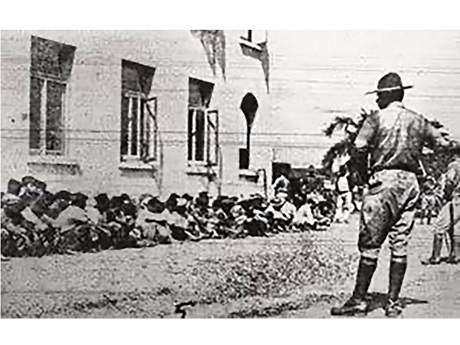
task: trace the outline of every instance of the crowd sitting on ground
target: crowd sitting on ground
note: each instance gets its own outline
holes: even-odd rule
[[[130,247],[145,247],[187,241],[199,241],[205,239],[238,238],[249,236],[270,236],[283,232],[299,232],[309,230],[326,230],[331,222],[330,213],[325,205],[325,199],[318,190],[312,190],[307,194],[288,197],[284,190],[275,190],[275,197],[269,200],[257,193],[245,198],[241,197],[219,196],[211,200],[207,192],[202,192],[195,198],[188,194],[180,195],[173,193],[164,202],[154,195],[144,194],[137,199],[125,194],[110,197],[104,193],[91,198],[81,193],[71,193],[65,189],[55,193],[48,192],[46,183],[31,176],[26,176],[20,181],[12,179],[8,182],[7,192],[1,194],[1,248],[2,258],[28,256],[40,256],[52,254],[74,254],[78,252],[94,252],[107,249],[118,249]],[[295,199],[295,205],[291,203],[290,199]]]

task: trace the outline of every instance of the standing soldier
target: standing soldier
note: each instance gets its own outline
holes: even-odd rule
[[[445,184],[443,198],[444,204],[437,218],[433,228],[434,232],[432,256],[428,259],[421,262],[425,265],[435,265],[440,264],[441,260],[440,256],[441,254],[443,240],[447,234],[450,244],[449,256],[446,262],[454,264],[458,262],[458,254],[456,248],[460,243],[459,239],[454,237],[459,236],[460,214],[460,146],[458,143],[452,148],[452,152],[455,156],[454,160],[449,164],[448,169],[445,175]]]
[[[391,255],[388,302],[385,306],[385,316],[396,317],[402,313],[402,307],[399,301],[399,296],[407,266],[407,247],[410,234],[414,224],[414,216],[416,203],[419,196],[419,187],[416,176],[420,166],[419,164],[424,146],[433,147],[438,144],[447,147],[448,143],[431,123],[422,116],[404,107],[402,103],[405,90],[413,86],[403,86],[400,76],[395,73],[388,73],[379,80],[377,90],[369,92],[378,94],[376,102],[380,110],[372,113],[367,117],[358,133],[355,143],[357,154],[365,157],[369,164],[370,176],[368,183],[368,190],[364,196],[361,212],[358,247],[361,253],[354,290],[351,297],[343,306],[331,308],[331,315],[354,315],[367,313],[368,305],[366,298],[367,292],[377,265],[380,249],[387,236],[389,237]]]
[[[353,205],[352,202],[352,194],[348,180],[349,174],[345,165],[340,167],[340,168],[336,184],[336,190],[337,194],[336,207],[335,221],[348,223],[348,219],[352,210]]]

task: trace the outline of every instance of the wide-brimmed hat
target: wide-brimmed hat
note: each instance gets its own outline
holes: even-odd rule
[[[28,175],[26,176],[24,176],[21,181],[22,185],[25,186],[36,181],[35,177]]]
[[[65,190],[61,190],[55,194],[55,198],[58,199],[62,199],[68,201],[70,201],[72,199],[72,195],[69,191]]]
[[[411,85],[403,86],[401,78],[398,74],[394,72],[390,72],[381,78],[379,81],[376,89],[365,93],[365,95],[376,93],[384,92],[388,92],[408,89],[413,87],[413,85]]]
[[[148,211],[155,213],[161,213],[164,209],[164,203],[163,203],[155,197],[153,197],[146,203],[146,207]]]
[[[108,197],[109,196],[105,193],[101,193],[94,197],[95,200],[98,205],[104,206],[109,204],[110,200]]]
[[[78,192],[73,194],[72,195],[72,204],[77,206],[83,204],[81,203],[86,203],[87,199],[88,201],[88,196],[85,195],[85,194]]]
[[[192,201],[193,199],[193,198],[190,194],[186,193],[185,192],[182,196],[182,198],[188,201]]]
[[[209,197],[207,193],[205,192],[201,192],[195,200],[195,204],[198,206],[206,207],[209,206]]]

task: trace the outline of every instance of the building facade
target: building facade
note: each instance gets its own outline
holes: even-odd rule
[[[46,182],[51,190],[67,189],[89,193],[149,193],[167,195],[172,192],[194,194],[205,189],[211,193],[234,194],[264,192],[264,179],[270,179],[271,148],[256,144],[247,155],[247,122],[241,107],[244,96],[251,93],[257,105],[251,132],[268,132],[271,112],[271,103],[260,61],[244,55],[239,42],[246,31],[226,33],[220,46],[226,51],[216,53],[211,42],[191,31],[97,31],[70,31],[32,32],[2,32],[2,190],[9,179],[32,175]],[[244,69],[244,79],[238,78]]]

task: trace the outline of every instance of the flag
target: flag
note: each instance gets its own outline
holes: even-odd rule
[[[240,42],[241,47],[243,55],[254,58],[260,61],[261,63],[265,79],[267,89],[267,93],[271,92],[270,91],[269,84],[269,72],[270,60],[268,48],[268,40],[260,43],[254,43],[260,48],[258,49]]]
[[[224,80],[226,79],[226,44],[225,35],[223,30],[191,30],[192,35],[198,39],[199,39],[202,44],[210,66],[214,76],[216,75],[216,64],[218,64],[222,72]]]

